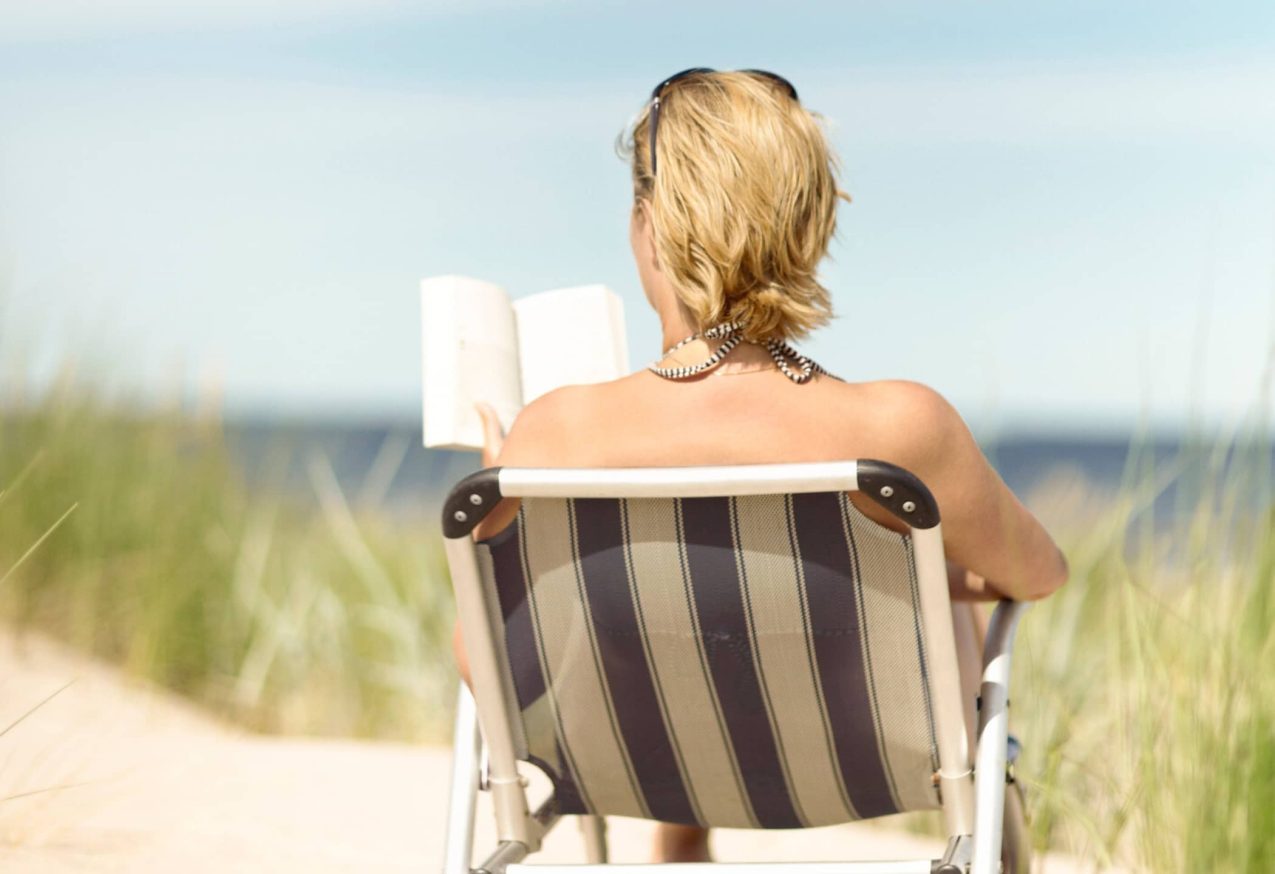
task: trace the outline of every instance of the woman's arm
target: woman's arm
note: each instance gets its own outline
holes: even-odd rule
[[[899,462],[922,479],[932,491],[940,508],[945,549],[948,559],[966,572],[963,579],[954,579],[954,598],[971,599],[1006,597],[1018,600],[1042,599],[1063,585],[1069,575],[1066,560],[1043,526],[1018,499],[990,465],[957,411],[936,391],[915,383],[891,383],[891,418],[895,427],[891,428],[903,459]]]
[[[954,601],[975,602],[997,601],[1007,597],[982,577],[957,563],[948,559],[947,564],[947,572],[950,598]]]

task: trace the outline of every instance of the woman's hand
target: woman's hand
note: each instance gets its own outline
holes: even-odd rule
[[[493,466],[502,448],[504,440],[504,431],[497,414],[493,407],[486,403],[481,402],[474,405],[483,424],[484,442],[481,457],[481,463],[484,468]]]

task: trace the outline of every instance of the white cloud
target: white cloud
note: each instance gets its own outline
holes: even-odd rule
[[[828,114],[838,128],[853,131],[853,138],[873,141],[914,140],[928,137],[957,142],[1022,142],[1051,138],[1096,140],[1172,136],[1265,143],[1275,141],[1275,64],[1267,59],[1246,62],[1220,58],[1163,59],[1155,63],[1098,64],[1060,63],[1044,67],[1037,64],[962,65],[943,69],[869,68],[832,73],[842,82],[819,88],[818,81],[829,79],[829,71],[811,71],[812,86],[803,85],[812,105]]]
[[[1275,144],[1275,62],[1200,58],[1147,65],[1104,66],[1055,64],[1050,66],[969,64],[937,69],[867,67],[808,71],[802,80],[809,105],[826,115],[838,138],[850,143],[930,143],[1067,144],[1163,138],[1245,146]],[[440,87],[436,82],[394,88],[235,78],[122,78],[77,83],[16,81],[0,84],[0,107],[26,104],[34,121],[69,91],[96,95],[78,110],[82,116],[122,104],[168,104],[167,117],[205,116],[216,106],[244,121],[299,114],[298,107],[322,107],[322,112],[306,113],[305,124],[341,137],[377,136],[403,125],[432,129],[447,137],[572,131],[580,134],[601,124],[617,130],[641,105],[643,85],[630,80],[597,78],[528,90],[512,82],[497,93]],[[273,0],[278,12],[300,8],[299,0]],[[312,14],[344,4],[347,0],[322,0]],[[371,0],[384,7],[394,0]]]
[[[0,143],[0,157],[26,144],[40,151],[61,142],[77,148],[73,131],[87,128],[105,136],[99,147],[109,148],[112,142],[165,141],[175,149],[214,141],[233,151],[237,136],[244,151],[304,141],[349,144],[393,140],[406,141],[476,142],[488,139],[516,141],[546,137],[556,139],[602,132],[611,138],[637,106],[628,91],[589,84],[528,94],[518,92],[463,94],[432,87],[381,87],[235,78],[193,77],[151,78],[138,76],[73,81],[0,82],[0,124],[11,132]]]
[[[0,43],[85,38],[207,29],[228,29],[320,21],[335,18],[372,18],[386,13],[410,11],[413,15],[467,13],[522,4],[527,0],[333,0],[221,0],[215,3],[163,0],[0,0]]]

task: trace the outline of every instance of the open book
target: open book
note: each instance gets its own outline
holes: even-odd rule
[[[512,301],[501,286],[457,275],[424,279],[421,284],[424,387],[423,391],[424,445],[430,448],[481,449],[483,441],[481,421],[474,409],[475,402],[491,403],[507,431],[519,410],[537,397],[563,385],[602,382],[629,374],[622,302],[614,292],[599,284],[541,292]]]

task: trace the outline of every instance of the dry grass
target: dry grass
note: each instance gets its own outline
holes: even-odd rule
[[[452,611],[444,561],[431,519],[414,524],[350,506],[322,456],[307,459],[313,501],[245,488],[216,426],[171,414],[127,415],[83,392],[63,388],[0,421],[0,609],[11,623],[37,627],[256,728],[271,731],[410,738],[441,737],[453,678],[446,644]],[[1072,565],[1072,580],[1063,591],[1032,609],[1022,631],[1015,666],[1014,725],[1027,750],[1017,772],[1029,790],[1036,842],[1097,860],[1160,870],[1275,871],[1275,558],[1267,444],[1254,439],[1227,455],[1207,446],[1184,454],[1171,470],[1157,470],[1135,454],[1120,492],[1059,533]],[[1171,521],[1157,514],[1155,497],[1170,482],[1189,483]]]
[[[442,736],[451,681],[444,671],[452,607],[440,545],[418,525],[371,510],[352,511],[324,458],[308,458],[314,501],[245,487],[216,425],[171,414],[131,415],[98,403],[91,393],[64,389],[0,421],[0,613],[13,624],[34,626],[263,731],[413,738]]]

